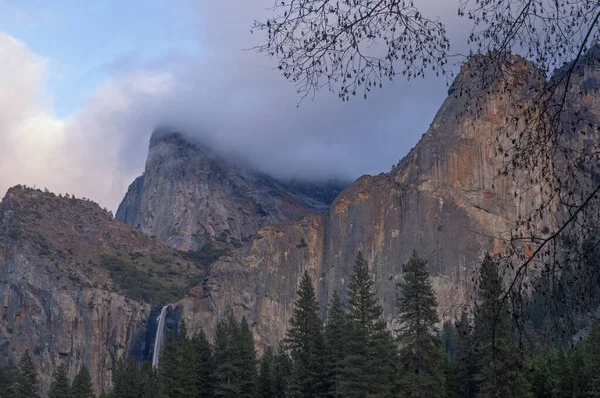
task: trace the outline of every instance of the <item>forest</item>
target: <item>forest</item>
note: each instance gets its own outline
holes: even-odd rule
[[[335,291],[328,305],[327,322],[322,322],[312,280],[306,271],[301,279],[293,312],[285,338],[277,347],[270,347],[259,357],[255,348],[251,328],[245,317],[238,321],[231,311],[222,316],[216,328],[214,341],[210,342],[203,331],[190,337],[183,319],[177,332],[169,331],[158,367],[154,370],[149,362],[141,363],[132,356],[120,359],[113,374],[112,391],[102,391],[100,397],[124,398],[209,397],[462,397],[585,397],[600,395],[600,326],[593,326],[577,339],[559,342],[544,350],[529,347],[515,330],[514,314],[505,298],[506,289],[498,264],[490,255],[486,255],[480,267],[473,309],[463,310],[460,317],[437,328],[440,323],[435,296],[426,263],[415,251],[403,268],[404,276],[397,286],[398,325],[390,331],[378,301],[368,264],[358,252],[345,301]],[[0,390],[6,398],[40,398],[37,372],[30,352],[25,352],[17,367],[0,369]],[[90,398],[95,396],[89,372],[83,365],[71,384],[63,365],[57,368],[47,397],[52,398]]]

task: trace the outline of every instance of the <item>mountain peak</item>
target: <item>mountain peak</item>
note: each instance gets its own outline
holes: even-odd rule
[[[144,174],[131,185],[117,212],[116,218],[153,235],[157,235],[171,246],[180,249],[198,249],[209,241],[219,240],[235,244],[248,239],[265,225],[291,222],[298,220],[307,214],[324,210],[345,186],[339,183],[283,182],[258,170],[243,160],[223,155],[203,142],[199,142],[169,128],[163,127],[153,132]]]

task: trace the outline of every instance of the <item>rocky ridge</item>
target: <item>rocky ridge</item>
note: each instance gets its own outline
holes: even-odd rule
[[[111,376],[117,360],[125,354],[134,352],[141,357],[148,356],[151,340],[152,304],[174,301],[186,294],[191,286],[202,281],[204,271],[159,240],[148,236],[129,226],[113,219],[112,215],[93,202],[71,197],[60,197],[48,192],[17,186],[9,190],[0,204],[0,350],[0,366],[14,364],[26,349],[30,350],[40,373],[43,390],[48,389],[54,369],[62,362],[72,379],[83,364],[87,366],[98,391],[111,385]]]
[[[323,211],[344,187],[341,183],[314,184],[299,182],[282,182],[255,169],[249,164],[227,158],[204,144],[192,141],[179,133],[162,128],[156,130],[152,135],[144,174],[132,183],[116,214],[117,219],[136,227],[151,235],[155,235],[174,248],[185,250],[197,250],[206,243],[216,240],[235,244],[250,240],[263,226],[296,221],[309,213]]]

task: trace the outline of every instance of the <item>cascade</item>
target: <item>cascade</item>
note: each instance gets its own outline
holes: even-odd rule
[[[157,319],[158,324],[157,327],[154,344],[152,358],[152,367],[155,368],[158,366],[159,360],[160,351],[161,351],[164,340],[164,334],[166,315],[167,310],[168,306],[164,306],[161,310],[160,314]]]

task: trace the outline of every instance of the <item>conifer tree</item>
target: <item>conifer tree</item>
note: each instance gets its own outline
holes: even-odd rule
[[[583,344],[572,347],[569,353],[569,363],[571,371],[572,381],[572,397],[584,397],[589,396],[588,391],[590,390],[588,380],[585,357],[586,357],[585,348]]]
[[[161,391],[168,396],[175,394],[179,386],[179,375],[178,368],[181,360],[182,348],[175,336],[174,332],[168,329],[166,341],[162,350],[160,360],[158,366],[158,371],[161,387]]]
[[[138,386],[141,397],[146,398],[162,398],[160,391],[160,386],[157,375],[155,370],[150,362],[144,362],[139,372],[139,381]]]
[[[585,355],[585,361],[587,381],[589,388],[587,392],[590,396],[600,397],[600,324],[598,324],[592,327],[584,345]]]
[[[471,398],[475,397],[476,387],[474,377],[476,370],[475,356],[473,344],[472,327],[471,327],[467,311],[463,310],[460,319],[455,325],[456,347],[453,364],[456,381],[457,392],[460,397]]]
[[[569,397],[573,395],[573,377],[569,359],[562,349],[558,349],[549,359],[549,368],[550,376],[553,381],[551,385],[552,387],[552,397]]]
[[[304,375],[302,367],[303,367],[300,361],[292,361],[292,365],[291,372],[287,389],[286,394],[286,398],[304,398],[303,387],[303,379]]]
[[[39,398],[38,374],[30,354],[28,350],[26,350],[19,362],[18,370],[15,389],[15,398]]]
[[[317,397],[326,393],[327,389],[325,373],[325,349],[323,335],[323,326],[319,316],[318,307],[312,281],[306,270],[299,284],[298,298],[295,304],[288,331],[284,340],[294,363],[293,374],[294,386],[305,398]]]
[[[137,360],[131,356],[118,359],[118,361],[114,377],[114,386],[112,394],[115,398],[137,398],[140,390],[140,383],[139,368]]]
[[[340,395],[346,397],[391,396],[396,380],[396,348],[390,333],[386,328],[382,307],[378,303],[374,287],[374,283],[369,273],[368,265],[359,251],[356,259],[349,285],[348,300],[348,335],[343,373],[339,387]]]
[[[214,349],[215,351],[215,370],[214,375],[215,385],[214,396],[230,398],[238,397],[241,392],[240,389],[236,359],[236,350],[235,339],[238,333],[239,326],[231,310],[230,309],[219,321],[215,333]]]
[[[444,395],[444,378],[441,366],[441,340],[433,334],[437,331],[435,326],[439,319],[437,312],[437,303],[430,279],[426,261],[421,259],[414,250],[411,259],[403,266],[404,280],[398,284],[398,309],[400,325],[397,331],[400,348],[400,384],[403,395],[407,397],[439,397]]]
[[[530,396],[530,384],[528,380],[522,353],[514,344],[514,340],[510,314],[507,303],[504,299],[506,291],[497,264],[487,253],[481,265],[474,322],[474,340],[477,352],[477,372],[475,376],[479,393],[484,396],[511,396],[526,397]]]
[[[250,398],[254,396],[257,373],[256,353],[254,345],[253,333],[245,317],[243,317],[237,329],[238,333],[234,337],[235,351],[235,365],[237,369],[240,389],[239,397],[245,397]]]
[[[531,361],[532,377],[531,382],[533,398],[539,398],[552,397],[552,392],[553,388],[552,383],[552,379],[547,361],[542,356],[537,356]]]
[[[170,383],[169,396],[175,398],[195,398],[197,395],[194,364],[195,357],[194,352],[191,348],[191,343],[188,337],[187,329],[184,318],[182,319],[179,326],[177,338],[174,343],[175,349],[178,355],[174,362],[176,371],[170,378]]]
[[[344,364],[348,342],[348,326],[347,315],[337,290],[335,290],[328,306],[328,317],[324,333],[326,345],[326,368],[330,382],[329,396],[336,397],[341,397],[340,383],[342,382]]]
[[[71,393],[72,398],[94,398],[93,386],[90,374],[86,366],[82,365],[81,369],[77,374],[73,382]]]
[[[274,397],[279,398],[283,398],[287,396],[288,386],[289,385],[292,371],[292,362],[283,345],[280,345],[275,356],[275,392]]]
[[[71,389],[68,377],[65,368],[63,364],[60,364],[57,368],[53,375],[54,379],[51,385],[50,389],[48,393],[48,398],[71,398]]]
[[[8,368],[0,367],[0,385],[1,391],[5,394],[7,398],[12,398],[15,396],[16,392],[15,393],[17,374],[17,370],[12,368]]]
[[[275,375],[276,365],[274,356],[271,348],[268,348],[260,359],[260,368],[257,381],[256,394],[256,398],[272,398],[276,396]]]
[[[213,394],[213,384],[212,375],[214,364],[212,349],[203,330],[199,330],[201,331],[191,339],[191,350],[194,356],[194,370],[197,398],[210,398]]]

